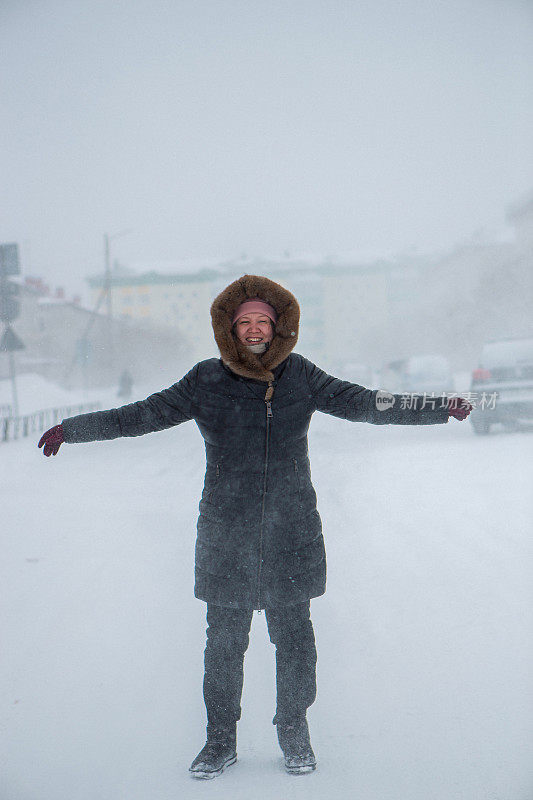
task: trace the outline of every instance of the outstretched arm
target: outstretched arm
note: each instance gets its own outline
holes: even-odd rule
[[[77,443],[137,436],[166,429],[192,419],[191,407],[197,378],[198,364],[180,380],[169,388],[151,395],[147,399],[109,410],[79,415],[64,419],[61,424],[49,430],[42,436],[38,446],[44,446],[44,454],[48,456],[57,454],[62,442]]]
[[[443,407],[441,398],[435,398],[434,407],[427,401],[424,405],[422,396],[412,395],[417,401],[406,403],[402,394],[392,394],[378,390],[371,390],[359,385],[341,380],[328,374],[306,359],[302,359],[310,389],[316,404],[317,410],[352,421],[360,421],[375,424],[421,425],[446,423],[451,413],[459,419],[464,419],[470,411],[471,407],[461,406],[460,413],[456,414],[451,399]],[[459,407],[461,398],[454,398],[455,405]]]

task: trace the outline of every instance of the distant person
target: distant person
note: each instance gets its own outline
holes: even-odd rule
[[[212,325],[221,356],[198,362],[179,382],[140,401],[115,409],[70,417],[44,434],[39,443],[46,456],[57,453],[62,442],[75,443],[143,435],[194,419],[205,441],[207,467],[197,526],[195,577],[195,596],[207,603],[207,637],[203,691],[207,714],[207,742],[190,767],[191,776],[211,779],[236,760],[236,727],[241,715],[243,664],[253,612],[264,610],[270,638],[276,648],[277,706],[273,720],[289,774],[313,771],[316,765],[305,714],[316,695],[316,652],[309,600],[325,593],[326,565],[323,535],[310,473],[307,434],[312,415],[317,410],[346,420],[381,424],[418,425],[446,423],[451,415],[462,421],[472,407],[460,398],[443,398],[443,407],[402,407],[401,395],[390,395],[384,405],[374,390],[330,376],[293,350],[298,337],[299,306],[291,292],[265,277],[246,275],[229,285],[214,301],[211,308]]]
[[[133,383],[133,379],[130,373],[126,368],[120,375],[119,382],[119,388],[117,394],[118,397],[129,398],[131,395]]]

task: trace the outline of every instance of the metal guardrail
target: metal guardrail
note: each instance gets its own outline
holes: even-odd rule
[[[100,403],[92,403],[73,406],[67,406],[42,410],[31,414],[14,417],[10,417],[0,418],[0,443],[10,441],[36,433],[43,433],[49,428],[59,423],[62,419],[79,414],[100,410]]]

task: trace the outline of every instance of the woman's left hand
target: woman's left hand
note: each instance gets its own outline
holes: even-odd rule
[[[460,397],[453,398],[449,398],[448,403],[448,412],[449,416],[452,416],[461,421],[465,419],[470,413],[473,407],[469,402]]]

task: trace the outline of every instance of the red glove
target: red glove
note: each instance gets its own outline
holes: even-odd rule
[[[44,444],[44,455],[48,457],[52,455],[57,455],[58,452],[61,445],[64,441],[63,429],[61,424],[60,424],[53,427],[44,433],[39,441],[38,446],[40,449]]]
[[[448,412],[449,416],[452,416],[461,421],[465,419],[470,413],[473,407],[472,405],[462,398],[458,397],[448,399]]]

